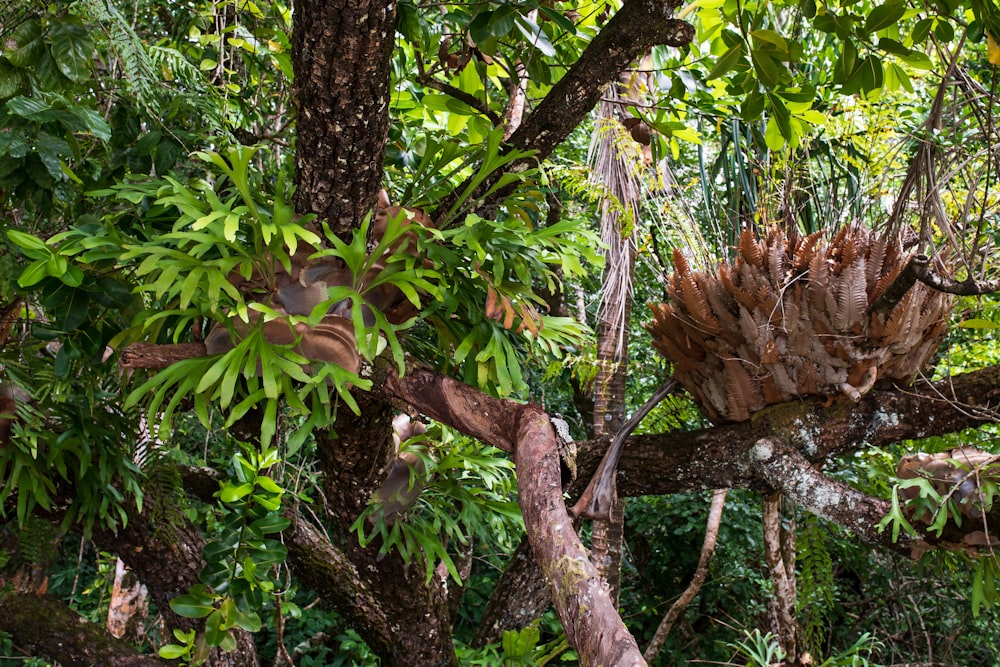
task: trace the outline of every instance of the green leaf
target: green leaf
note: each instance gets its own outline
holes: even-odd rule
[[[970,318],[959,323],[957,326],[961,328],[976,329],[1000,329],[1000,324],[987,320],[979,318]]]
[[[488,31],[490,35],[498,38],[506,36],[514,27],[518,15],[517,10],[514,6],[508,5],[502,5],[492,12],[488,25]]]
[[[915,24],[911,34],[911,38],[915,46],[925,42],[930,33],[930,32],[934,25],[934,19],[929,18],[925,18],[920,20]]]
[[[768,117],[765,133],[765,143],[771,151],[776,151],[780,150],[784,147],[786,140],[782,133],[774,116]]]
[[[50,34],[50,51],[61,73],[71,80],[77,83],[82,83],[90,78],[90,68],[93,61],[94,45],[86,28],[81,24],[74,21],[65,20],[53,25]]]
[[[49,276],[49,263],[45,260],[36,260],[24,268],[17,281],[19,286],[23,288],[27,288],[35,285],[45,278]]]
[[[0,100],[6,99],[14,96],[18,93],[22,91],[28,82],[28,78],[22,71],[15,67],[5,60],[0,60]]]
[[[469,24],[468,28],[470,37],[474,43],[478,45],[483,42],[489,39],[492,33],[489,28],[493,13],[493,10],[487,10],[478,13]]]
[[[781,54],[787,54],[789,50],[787,41],[778,33],[772,30],[764,29],[759,30],[750,31],[750,36],[760,42],[773,45]]]
[[[27,257],[34,259],[44,259],[51,255],[52,251],[43,240],[30,234],[14,229],[8,229],[6,232],[8,239],[22,250]]]
[[[203,618],[210,615],[214,611],[213,600],[211,596],[190,593],[173,598],[170,602],[170,607],[177,614],[186,618]],[[197,586],[192,588],[193,592]]]
[[[18,68],[24,68],[35,65],[44,52],[44,44],[41,38],[41,24],[37,19],[26,20],[15,27],[10,33],[5,35],[7,41],[3,49],[3,56],[13,65]]]
[[[746,54],[746,48],[744,42],[739,42],[728,49],[717,61],[715,65],[706,77],[706,80],[711,80],[717,78],[734,69],[743,61]]]
[[[884,74],[881,60],[873,54],[869,54],[862,62],[858,70],[862,83],[862,89],[866,92],[870,92],[882,88],[884,81]]]
[[[250,482],[237,485],[225,484],[218,493],[219,497],[223,502],[232,503],[250,494],[253,490],[254,486]]]
[[[857,48],[853,42],[849,40],[845,40],[842,46],[841,52],[834,66],[834,83],[845,84],[850,80],[855,70],[858,55]]]
[[[270,514],[253,522],[250,526],[250,530],[257,535],[263,535],[281,532],[291,524],[290,520],[279,514]]]
[[[894,2],[889,3],[875,7],[870,11],[865,21],[864,28],[864,32],[869,34],[883,29],[898,22],[903,15],[906,9],[904,3]]]
[[[539,25],[526,16],[518,15],[515,20],[515,24],[523,36],[525,40],[541,52],[544,56],[553,57],[556,53],[555,48]]]
[[[189,647],[177,645],[178,644],[168,644],[161,647],[158,651],[158,655],[162,658],[169,660],[180,658],[187,655],[189,652]]]
[[[557,10],[543,5],[539,5],[538,10],[555,23],[563,31],[570,34],[576,34],[576,26],[569,18]]]
[[[879,39],[878,48],[888,53],[896,55],[905,56],[909,55],[912,51],[899,42],[890,38],[884,37]]]
[[[774,58],[769,52],[763,51],[756,49],[751,49],[751,58],[759,81],[767,88],[773,88],[780,82],[782,73],[785,71],[785,66]]]

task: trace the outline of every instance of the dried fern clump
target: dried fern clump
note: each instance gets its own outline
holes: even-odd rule
[[[691,270],[682,253],[673,250],[674,272],[667,285],[669,303],[651,304],[654,318],[649,327],[655,348],[675,364],[674,374],[714,422],[741,421],[763,407],[809,395],[826,396],[844,393],[856,401],[879,381],[910,382],[935,351],[944,334],[952,297],[916,282],[897,303],[877,311],[871,307],[901,273],[908,260],[897,239],[888,239],[857,226],[848,226],[827,242],[821,232],[790,239],[776,229],[760,240],[748,229],[742,233],[735,263],[721,263],[716,273]]]

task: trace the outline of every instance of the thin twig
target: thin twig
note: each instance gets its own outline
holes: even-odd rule
[[[671,606],[659,625],[650,643],[643,654],[646,661],[652,663],[660,650],[673,625],[697,595],[706,580],[709,566],[714,553],[726,497],[728,489],[718,489],[713,492],[712,500],[706,525],[706,531],[697,567],[687,588]]]

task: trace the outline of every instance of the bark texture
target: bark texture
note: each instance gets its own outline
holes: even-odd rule
[[[168,630],[175,628],[204,630],[204,621],[182,617],[174,613],[169,605],[170,600],[179,595],[187,593],[191,586],[199,582],[199,575],[205,564],[201,555],[206,541],[198,528],[188,520],[176,503],[178,499],[167,490],[146,486],[143,510],[141,514],[132,506],[127,523],[115,532],[94,527],[93,541],[100,549],[116,554],[147,588],[150,596],[155,602]],[[211,667],[258,667],[260,664],[252,634],[238,630],[234,632],[238,650],[228,653],[216,648],[211,651],[207,664]]]
[[[553,430],[547,416],[538,409],[528,408],[521,420],[515,458],[518,475],[519,502],[525,521],[526,531],[540,565],[550,584],[554,604],[570,644],[578,651],[583,665],[612,665],[628,667],[646,664],[636,643],[621,619],[606,587],[579,540],[562,498],[560,463]]]
[[[524,537],[508,562],[488,602],[479,626],[471,644],[478,647],[501,641],[504,630],[520,630],[527,626],[542,615],[551,604],[545,579],[533,555],[529,541]]]
[[[296,100],[298,104],[295,208],[300,213],[314,213],[329,222],[334,232],[343,238],[359,226],[365,215],[374,209],[381,184],[382,168],[389,121],[389,88],[390,60],[395,38],[396,3],[389,0],[302,0],[295,5],[292,43]]]
[[[576,533],[562,497],[561,465],[554,431],[547,415],[537,407],[489,397],[473,388],[426,371],[415,371],[402,379],[389,374],[379,386],[389,396],[400,399],[404,396],[420,401],[419,410],[429,415],[442,414],[450,406],[473,400],[480,409],[480,413],[460,413],[452,416],[468,420],[475,429],[480,427],[481,413],[489,414],[495,422],[495,430],[506,443],[513,439],[518,482],[519,500],[532,550],[550,587],[555,607],[570,642],[578,652],[584,665],[646,665],[636,643],[625,627],[607,590],[597,573]],[[437,405],[443,399],[447,405]]]
[[[109,667],[165,667],[170,664],[157,658],[139,654],[133,647],[113,637],[98,625],[91,623],[57,600],[28,593],[20,593],[9,589],[0,596],[0,628],[10,634],[15,646],[34,655],[41,656],[64,667],[93,667],[97,665]]]

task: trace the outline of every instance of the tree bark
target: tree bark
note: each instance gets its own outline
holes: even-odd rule
[[[205,564],[201,555],[206,542],[198,527],[188,520],[167,491],[147,484],[142,513],[138,512],[134,506],[130,509],[128,522],[114,532],[94,526],[93,541],[100,549],[116,554],[147,588],[169,631],[175,628],[203,630],[204,620],[181,617],[174,613],[169,605],[170,600],[179,595],[187,593],[191,586],[199,582],[199,575]],[[238,650],[228,653],[217,648],[212,650],[207,663],[208,667],[259,667],[259,661],[252,635],[246,631],[234,630]]]
[[[547,416],[534,406],[526,406],[519,421],[518,442],[515,451],[519,497],[527,533],[537,559],[549,583],[556,609],[570,644],[577,650],[583,665],[612,665],[628,667],[646,664],[634,639],[625,627],[607,590],[577,536],[562,498],[560,462],[554,432]]]
[[[542,615],[551,604],[546,582],[531,550],[530,542],[525,536],[508,562],[492,593],[471,645],[479,647],[501,641],[504,630],[520,630],[527,626]]]
[[[9,634],[14,645],[19,649],[67,667],[91,667],[98,665],[109,667],[165,667],[170,664],[157,658],[141,654],[128,644],[111,636],[101,626],[91,623],[57,600],[7,589],[0,597],[0,629]]]
[[[389,120],[390,61],[395,42],[396,3],[388,0],[301,0],[295,4],[292,44],[295,97],[298,105],[297,130],[295,209],[301,214],[314,213],[322,220],[327,220],[335,234],[345,239],[375,207],[380,187]]]
[[[493,420],[496,439],[513,448],[518,481],[519,501],[534,554],[549,584],[555,606],[570,643],[579,653],[584,665],[644,665],[638,646],[626,629],[573,527],[562,497],[561,468],[555,434],[548,418],[538,407],[490,397],[469,386],[427,371],[416,370],[401,379],[390,371],[374,385],[388,397],[420,403],[418,409],[429,416],[448,414],[457,420],[459,431],[467,424],[479,431],[484,414]],[[469,414],[455,407],[475,404],[479,409]]]

